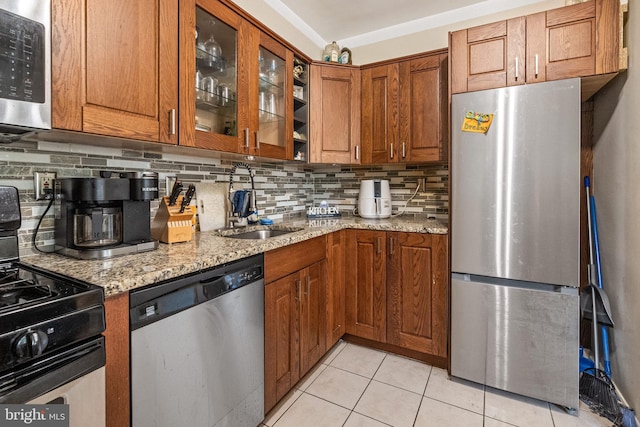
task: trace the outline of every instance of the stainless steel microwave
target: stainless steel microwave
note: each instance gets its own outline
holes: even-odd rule
[[[24,133],[40,129],[51,129],[51,0],[0,0],[0,138],[4,141],[14,140]]]

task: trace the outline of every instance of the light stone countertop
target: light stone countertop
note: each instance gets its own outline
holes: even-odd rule
[[[395,218],[380,220],[370,220],[353,217],[344,217],[337,219],[296,220],[276,223],[272,226],[252,226],[241,229],[222,231],[198,232],[192,241],[172,244],[161,244],[157,250],[138,254],[128,255],[102,260],[80,260],[56,254],[46,254],[23,257],[20,262],[35,266],[103,287],[106,297],[137,288],[217,266],[232,261],[309,239],[343,229],[361,229],[439,234],[447,234],[448,227],[436,219]],[[264,240],[242,239],[234,239],[220,235],[266,228],[289,229],[300,229],[293,232]]]

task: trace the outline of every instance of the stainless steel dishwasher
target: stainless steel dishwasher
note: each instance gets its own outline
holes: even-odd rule
[[[216,427],[255,427],[264,419],[264,298],[263,255],[258,255],[192,275],[130,292],[132,407],[132,427],[161,426],[173,427],[181,425]]]

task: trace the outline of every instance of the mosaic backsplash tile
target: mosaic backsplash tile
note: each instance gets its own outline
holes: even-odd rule
[[[305,215],[307,208],[326,200],[331,206],[338,206],[343,215],[352,213],[356,206],[361,179],[389,179],[394,213],[400,211],[416,189],[418,178],[426,178],[427,184],[424,192],[418,192],[405,208],[405,215],[418,216],[428,215],[446,221],[448,214],[448,171],[446,165],[409,165],[359,166],[341,165],[333,166],[261,161],[246,162],[254,169],[259,214],[276,220],[297,218]],[[59,177],[97,177],[102,170],[119,171],[151,170],[159,173],[160,196],[167,195],[166,185],[177,177],[187,183],[205,180],[228,183],[230,170],[235,161],[223,158],[205,158],[187,154],[171,154],[78,144],[77,143],[41,142],[23,142],[0,146],[0,185],[16,186],[21,194],[22,227],[19,231],[21,257],[33,253],[32,237],[38,221],[49,202],[34,200],[33,175],[35,171],[55,171]],[[53,217],[50,209],[42,222],[37,237],[39,247],[53,244]],[[251,188],[247,170],[238,169],[234,177],[234,188]],[[156,200],[152,205],[152,219],[159,204]]]

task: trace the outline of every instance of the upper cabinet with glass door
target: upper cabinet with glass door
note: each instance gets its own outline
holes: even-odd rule
[[[248,127],[248,114],[246,106],[250,91],[241,76],[249,74],[246,56],[250,50],[245,44],[250,34],[251,27],[244,19],[227,7],[216,1],[206,0],[198,0],[194,2],[180,2],[181,43],[180,80],[181,105],[180,114],[180,144],[237,153],[244,138],[239,130]]]
[[[254,78],[257,85],[254,92],[255,98],[256,114],[253,115],[252,126],[249,140],[245,142],[248,147],[248,153],[270,158],[289,159],[293,158],[293,125],[290,119],[293,114],[293,104],[291,94],[293,90],[293,85],[291,72],[293,65],[293,53],[274,39],[261,32],[256,56],[257,62],[257,74]]]
[[[292,98],[293,86],[291,72],[293,65],[293,53],[282,44],[266,34],[230,7],[217,0],[180,1],[180,144],[235,153],[282,159],[293,158],[293,126],[289,118],[293,115]]]

